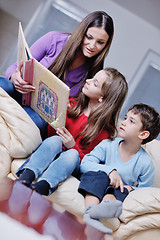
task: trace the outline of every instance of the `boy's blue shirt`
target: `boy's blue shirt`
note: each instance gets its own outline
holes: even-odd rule
[[[129,160],[127,162],[123,162],[120,156],[119,149],[119,143],[124,140],[120,137],[116,137],[113,141],[106,139],[99,143],[90,153],[85,155],[85,156],[82,160],[80,168],[81,172],[84,173],[90,171],[99,171],[99,170],[103,171],[107,174],[108,174],[114,169],[116,169],[118,173],[121,177],[124,184],[124,185],[128,185],[134,188],[134,183],[137,182],[137,186],[135,187],[149,187],[153,186],[155,169],[151,158],[145,150],[141,147],[140,148],[136,154]]]

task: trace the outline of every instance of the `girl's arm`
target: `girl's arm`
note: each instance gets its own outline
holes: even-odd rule
[[[62,140],[64,146],[68,149],[73,148],[74,144],[75,146],[75,141],[73,137],[68,130],[64,127],[60,128],[62,129],[59,128],[58,127],[56,132],[59,137],[60,135],[60,137]]]
[[[85,155],[79,147],[77,143],[75,141],[73,137],[68,130],[64,127],[61,129],[57,128],[57,132],[56,130],[57,136],[58,134],[61,138],[64,146],[68,149],[72,148],[76,149],[79,153],[79,156],[81,160],[84,156]]]

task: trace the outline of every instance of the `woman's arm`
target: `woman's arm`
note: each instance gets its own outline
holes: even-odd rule
[[[37,40],[30,48],[31,53],[32,57],[36,59],[37,61],[41,62],[42,65],[48,68],[52,62],[53,60],[54,54],[56,53],[56,49],[57,45],[56,45],[59,32],[49,32]],[[14,63],[6,70],[6,77],[11,80],[17,91],[24,93],[32,91],[34,91],[34,90],[31,85],[25,84],[27,83],[23,81],[21,71],[21,67]]]

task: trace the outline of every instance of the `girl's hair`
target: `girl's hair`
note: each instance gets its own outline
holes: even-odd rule
[[[81,133],[77,136],[78,138],[81,134],[82,136],[80,142],[82,146],[89,144],[99,133],[102,129],[106,129],[110,134],[110,138],[113,139],[115,136],[117,130],[116,128],[119,115],[121,108],[127,94],[128,90],[128,85],[126,81],[124,76],[114,68],[105,68],[104,70],[106,74],[106,80],[103,84],[102,87],[102,95],[103,99],[102,102],[99,102],[95,109],[90,113],[87,124],[84,127]],[[81,92],[78,96],[76,100],[77,100],[77,102],[74,108],[70,109],[68,116],[71,117],[77,118],[84,110],[88,105],[89,99],[88,97],[83,94],[83,92]]]
[[[102,51],[98,54],[92,58],[88,58],[86,64],[87,67],[86,72],[83,77],[82,76],[84,82],[86,78],[89,78],[95,74],[95,73],[103,68],[104,60],[107,55],[109,51],[113,36],[114,32],[113,20],[112,19],[108,14],[102,11],[95,11],[86,16],[79,24],[77,27],[70,36],[62,50],[57,57],[53,62],[49,68],[50,71],[52,72],[63,81],[65,81],[66,74],[71,64],[74,60],[75,56],[79,50],[80,50],[83,39],[87,32],[88,28],[93,27],[103,28],[108,34],[109,38],[106,45]]]
[[[138,104],[134,104],[134,105],[130,107],[128,111],[133,111],[134,113],[139,115],[142,123],[142,127],[141,131],[146,130],[150,132],[150,134],[148,138],[143,140],[142,144],[144,144],[151,141],[157,137],[159,135],[160,131],[160,116],[158,112],[152,107],[146,104],[140,103]]]

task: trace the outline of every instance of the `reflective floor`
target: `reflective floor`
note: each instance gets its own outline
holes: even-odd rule
[[[34,191],[22,184],[14,181],[8,178],[0,179],[0,212],[2,212],[14,219],[31,228],[32,228],[42,235],[48,235],[57,240],[101,240],[105,239],[103,234],[97,230],[89,226],[86,226],[83,222],[73,215],[56,205],[53,205],[50,201]]]

